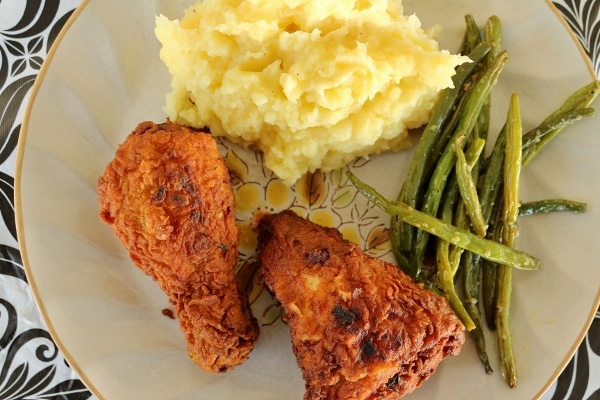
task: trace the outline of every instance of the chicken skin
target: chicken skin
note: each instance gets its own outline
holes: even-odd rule
[[[235,269],[238,245],[238,230],[235,223],[234,202],[229,173],[218,151],[216,143],[209,133],[192,130],[168,121],[161,124],[141,122],[119,147],[97,184],[101,219],[109,224],[128,252],[134,263],[146,274],[153,278],[167,295],[174,308],[187,342],[188,352],[192,360],[203,369],[215,372],[224,372],[247,360],[259,335],[258,321],[252,316],[247,296],[239,289],[235,279]]]
[[[411,392],[433,374],[441,360],[448,356],[458,354],[465,340],[464,327],[444,298],[417,284],[394,265],[366,255],[357,245],[344,240],[337,229],[321,227],[298,216],[289,210],[281,213],[263,216],[258,223],[260,274],[266,285],[281,303],[290,326],[292,346],[306,384],[305,399],[396,399]]]

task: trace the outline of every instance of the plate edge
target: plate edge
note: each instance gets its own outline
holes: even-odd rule
[[[62,27],[47,54],[36,78],[26,107],[16,147],[15,168],[15,188],[14,192],[15,212],[15,221],[19,248],[24,269],[33,298],[39,310],[46,327],[54,342],[72,369],[83,382],[89,391],[100,400],[104,399],[62,342],[47,314],[46,310],[40,297],[35,279],[31,271],[25,237],[25,229],[23,221],[23,214],[21,192],[21,181],[23,161],[25,152],[25,145],[30,122],[32,109],[41,86],[44,81],[49,67],[63,39],[74,23],[92,0],[82,0]]]
[[[25,271],[33,297],[48,330],[58,348],[73,370],[79,377],[90,391],[99,399],[105,399],[93,384],[59,338],[48,316],[38,292],[34,277],[30,270],[23,221],[21,194],[21,183],[22,167],[26,141],[32,109],[41,86],[46,76],[47,71],[59,46],[67,33],[86,7],[90,4],[91,0],[82,0],[62,28],[47,55],[32,88],[31,94],[27,104],[16,148],[15,175],[15,191],[14,195],[15,207],[15,220],[20,253]],[[568,364],[583,341],[594,319],[596,312],[600,306],[600,288],[599,288],[592,308],[582,330],[560,364],[551,376],[548,381],[532,399],[539,400],[557,379]],[[543,0],[555,16],[559,20],[579,51],[584,63],[593,79],[599,79],[590,59],[586,53],[579,39],[563,16],[551,0]]]

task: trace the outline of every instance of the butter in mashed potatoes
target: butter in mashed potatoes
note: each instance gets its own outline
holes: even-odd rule
[[[262,151],[266,166],[289,186],[308,171],[337,169],[354,159],[385,151],[409,147],[407,130],[426,124],[440,89],[451,87],[456,66],[469,59],[440,49],[432,35],[422,29],[416,15],[404,16],[401,0],[200,0],[186,10],[181,20],[170,20],[164,16],[157,16],[155,33],[162,45],[160,56],[172,76],[172,91],[167,96],[165,110],[171,120],[195,127],[209,127],[213,134]]]

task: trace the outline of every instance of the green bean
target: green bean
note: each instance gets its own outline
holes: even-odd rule
[[[456,209],[461,206],[460,194],[455,173],[452,173],[449,178],[446,186],[441,205],[440,218],[443,222],[454,225],[461,228],[468,229],[469,222],[467,217],[464,218],[466,222],[462,221],[460,223],[456,221],[457,215]],[[455,277],[460,263],[460,259],[463,249],[450,244],[448,242],[438,238],[437,245],[447,246],[448,260],[452,277]]]
[[[398,266],[408,275],[416,280],[420,279],[419,275],[421,275],[421,270],[412,271],[412,266],[409,250],[403,250],[410,240],[409,238],[404,238],[403,233],[409,237],[411,237],[406,232],[407,229],[412,227],[404,223],[396,216],[391,216],[390,223],[390,237],[392,252]]]
[[[477,327],[459,298],[454,285],[454,280],[460,261],[460,254],[462,254],[462,248],[453,246],[454,251],[450,251],[450,242],[442,239],[438,239],[436,245],[436,250],[437,280],[448,302],[465,327],[466,331],[474,331]],[[446,193],[443,198],[440,218],[444,223],[453,224],[454,211],[455,205],[458,207],[463,205],[456,202],[460,199],[460,191],[458,185],[456,174],[452,174],[446,187]],[[469,154],[471,165],[467,165],[466,156],[464,160],[467,170],[472,167],[473,158],[477,158],[483,148],[479,142],[469,147]],[[468,229],[469,222],[467,218],[459,224],[464,225]]]
[[[497,288],[496,319],[498,346],[502,374],[509,387],[513,388],[517,386],[518,378],[516,365],[512,343],[512,335],[509,324],[510,301],[512,290],[512,268],[499,264],[497,268]]]
[[[507,120],[507,137],[504,167],[503,190],[503,224],[502,235],[503,241],[508,247],[513,247],[518,233],[517,221],[519,206],[519,191],[520,173],[522,161],[522,138],[520,110],[518,97],[513,95],[510,102]],[[513,388],[517,386],[518,377],[512,344],[512,337],[509,325],[509,318],[511,302],[512,282],[512,268],[506,265],[499,265],[498,270],[496,316],[496,323],[498,331],[498,346],[500,357],[502,373],[508,385]]]
[[[502,203],[502,180],[506,138],[506,125],[504,125],[497,138],[491,153],[487,160],[485,171],[479,186],[479,197],[483,214],[488,226],[487,238],[494,241],[501,241],[501,225],[496,222],[500,220],[501,205]],[[495,317],[496,297],[496,279],[497,263],[482,259],[476,260],[480,267],[481,271],[481,298],[486,321],[489,328],[493,330],[496,329]]]
[[[548,116],[547,119],[552,119],[565,112],[576,109],[586,108],[590,106],[600,92],[600,80],[595,80],[585,85],[578,89],[567,98],[560,107]]]
[[[524,137],[525,146],[526,150],[523,155],[523,165],[528,164],[539,152],[544,147],[561,132],[565,126],[578,120],[585,116],[593,115],[593,110],[588,108],[600,92],[600,81],[593,81],[574,92],[559,108],[552,113],[543,121],[541,125],[547,125],[553,121],[558,125],[555,128],[548,130],[542,135],[536,130],[527,133]],[[577,114],[578,110],[582,113]]]
[[[471,223],[476,234],[483,237],[487,229],[487,224],[483,216],[480,203],[478,198],[476,186],[473,181],[472,170],[473,166],[477,160],[486,141],[477,138],[472,144],[475,149],[468,149],[473,153],[470,157],[478,156],[468,161],[461,147],[455,141],[456,163],[456,173],[459,189],[468,215],[469,215]]]
[[[491,66],[502,50],[503,35],[501,21],[497,16],[492,16],[487,19],[484,29],[484,40],[491,46],[491,50],[487,54],[484,61],[487,67]],[[499,172],[494,172],[494,165],[502,164],[502,157],[498,160],[492,160],[492,166],[488,169],[492,170],[484,184],[485,188],[484,196],[480,193],[478,193],[482,207],[482,213],[484,210],[484,205],[489,208],[488,196],[495,191],[496,186],[492,176],[500,176]],[[491,96],[488,96],[480,114],[480,120],[478,126],[479,131],[478,136],[482,139],[487,140],[489,125],[491,102]],[[486,224],[489,222],[489,212],[483,212]],[[484,163],[480,162],[479,168],[484,168]],[[503,157],[503,146],[499,152]],[[481,175],[478,171],[477,176]]]
[[[481,363],[486,373],[489,374],[493,373],[487,352],[485,338],[482,327],[481,316],[478,305],[479,296],[480,276],[481,269],[477,268],[479,264],[480,257],[472,252],[465,252],[462,259],[463,273],[463,284],[466,293],[465,308],[468,314],[475,325],[475,328],[470,333],[474,340],[477,352]],[[473,266],[477,267],[469,271],[465,267],[468,266]]]
[[[485,219],[489,223],[496,201],[497,194],[502,184],[502,178],[505,146],[506,140],[506,126],[504,126],[500,132],[497,138],[491,153],[487,160],[483,177],[479,185],[479,197]]]
[[[496,291],[497,283],[497,277],[498,263],[482,259],[480,260],[481,270],[481,300],[487,325],[489,329],[493,331],[496,330],[496,305],[497,295]]]
[[[464,325],[467,331],[471,331],[476,328],[475,324],[465,309],[455,290],[452,268],[448,258],[449,242],[444,240],[439,240],[437,246],[436,255],[438,266],[437,276],[445,296],[451,306]]]
[[[503,222],[503,242],[509,246],[513,246],[518,233],[517,221],[519,209],[519,190],[520,174],[522,162],[522,128],[518,95],[514,94],[511,98],[508,115],[504,165],[503,185],[504,189],[503,194],[504,210],[502,218]]]
[[[520,269],[527,270],[538,270],[540,265],[539,260],[525,252],[508,247],[501,243],[495,242],[479,237],[468,231],[443,222],[437,218],[410,207],[400,202],[386,199],[371,187],[361,181],[351,172],[347,172],[350,181],[365,197],[390,215],[397,216],[401,220],[417,228],[425,231],[449,242],[479,255],[484,258]]]
[[[530,159],[534,156],[528,154],[541,150],[536,148],[540,141],[553,132],[563,128],[580,120],[585,117],[593,116],[596,111],[592,108],[577,108],[579,109],[567,110],[559,113],[551,117],[547,118],[535,128],[526,133],[523,137],[523,149],[524,155]]]
[[[500,175],[500,171],[497,167],[502,165],[503,161],[504,150],[503,145],[504,135],[501,131],[497,140],[493,151],[489,161],[486,165],[486,171],[484,175],[482,187],[478,193],[484,216],[487,224],[489,221],[492,205],[489,199],[495,191],[497,180]],[[501,23],[500,19],[496,16],[490,16],[486,22],[484,30],[484,40],[492,47],[483,61],[490,67],[502,50],[503,35]],[[485,117],[490,118],[489,108]]]
[[[572,109],[568,108],[589,105],[600,88],[599,83],[595,81],[578,90],[565,101],[561,107],[552,113],[535,128],[524,135],[522,141],[523,155],[522,166],[534,157],[528,155],[529,149],[548,133],[572,123],[584,117],[593,115],[593,109],[587,108]],[[503,185],[500,179],[502,175],[504,157],[505,135],[506,127],[504,127],[497,138],[496,143],[487,163],[484,179],[480,185],[479,196],[484,215],[489,224],[488,239],[496,241],[502,240],[502,224],[497,222],[501,219],[499,215],[493,217],[492,213],[501,213],[502,199],[496,199]],[[486,260],[481,260],[482,275],[481,294],[483,307],[488,327],[492,330],[496,329],[496,302],[497,264]],[[527,215],[534,210],[542,212],[543,207],[538,209],[534,204],[523,204],[519,209],[519,215]],[[573,205],[573,211],[577,212],[577,206]],[[548,205],[548,211],[554,207]],[[561,208],[557,204],[556,211]]]
[[[431,215],[436,215],[440,202],[441,195],[443,191],[448,175],[454,166],[456,157],[453,147],[456,141],[462,148],[466,137],[472,130],[476,122],[484,100],[488,96],[495,85],[502,70],[508,59],[508,54],[504,51],[497,57],[492,68],[488,69],[485,73],[477,82],[469,94],[462,114],[452,140],[444,151],[430,179],[428,187],[423,200],[421,211]],[[425,250],[427,246],[428,234],[422,230],[418,230],[416,234],[414,246],[414,253],[412,261],[414,269],[420,268]]]
[[[472,89],[473,83],[476,79],[478,75],[474,73],[469,79],[469,83],[465,84],[466,88],[464,93],[460,98],[453,111],[452,115],[445,125],[439,138],[431,150],[431,154],[427,161],[427,163],[425,167],[424,176],[429,178],[435,169],[439,160],[450,140],[452,138],[465,105],[468,92]],[[421,201],[422,197],[423,193],[421,193]]]
[[[471,52],[476,46],[480,44],[482,40],[479,28],[472,14],[468,14],[464,16],[465,20],[465,30],[460,48],[460,54],[467,54]]]
[[[524,203],[519,207],[519,216],[526,216],[541,213],[559,212],[566,211],[578,213],[582,213],[586,212],[586,203],[563,199],[548,199],[544,200],[535,201]]]
[[[506,124],[499,133],[490,157],[480,157],[482,139],[487,140],[490,123],[491,91],[508,58],[507,53],[502,50],[502,26],[497,16],[488,17],[482,36],[472,15],[468,15],[460,53],[468,54],[474,62],[460,66],[454,78],[455,87],[442,92],[414,153],[406,179],[396,201],[386,199],[349,172],[349,179],[366,198],[391,215],[392,248],[398,264],[414,279],[443,294],[473,337],[480,360],[487,373],[492,373],[481,324],[480,298],[489,328],[498,330],[498,343],[502,373],[510,387],[515,387],[518,381],[509,323],[513,268],[539,269],[539,260],[513,247],[518,233],[517,220],[519,216],[558,211],[584,212],[586,204],[562,199],[552,199],[520,204],[518,195],[520,170],[536,156],[542,148],[567,126],[594,113],[590,105],[600,91],[600,81],[595,81],[576,91],[534,129],[523,136],[518,96],[512,95]],[[436,264],[430,269],[422,266],[430,235],[435,235]],[[458,297],[454,279],[462,274],[464,302]]]
[[[464,156],[465,156],[464,160],[466,161],[466,166],[471,173],[478,162],[483,151],[484,150],[486,141],[484,139],[480,138],[476,135],[467,148],[464,152]]]
[[[463,287],[466,296],[465,305],[466,310],[475,324],[475,328],[470,333],[475,343],[478,355],[486,373],[491,374],[492,370],[486,348],[485,339],[481,325],[481,316],[478,304],[480,293],[481,266],[480,257],[470,252],[462,252],[460,248],[454,247],[449,257],[452,260],[461,256],[460,265],[462,269]],[[483,40],[492,47],[484,59],[484,67],[490,68],[502,49],[502,28],[498,17],[492,16],[486,21]],[[491,95],[488,95],[483,104],[475,129],[475,136],[487,141],[489,132],[491,108]],[[464,200],[460,200],[455,220],[458,225],[464,228],[467,211]],[[485,160],[481,158],[472,168],[472,178],[474,182],[480,180],[481,169],[484,168]],[[480,221],[479,234],[483,233],[482,227],[487,225],[487,220],[482,221],[476,218],[476,221]]]
[[[483,64],[486,68],[490,68],[502,50],[502,27],[499,18],[495,16],[491,16],[486,22],[484,29],[484,40],[491,48],[484,58]],[[478,135],[482,139],[487,140],[489,130],[491,109],[491,94],[485,100],[476,126]]]
[[[592,108],[582,108],[580,109],[568,110],[550,119],[544,120],[539,127],[527,133],[523,139],[523,165],[528,164],[540,151],[547,143],[558,135],[565,127],[578,121],[585,117],[593,116],[596,111]]]
[[[499,55],[502,50],[503,34],[502,27],[500,19],[497,16],[493,15],[487,19],[486,24],[484,28],[484,41],[492,47],[491,50],[486,57],[485,62],[488,67],[491,66],[496,57]]]
[[[465,206],[464,202],[459,193],[459,198],[456,207],[453,220],[453,225],[466,230],[470,230],[470,222]],[[460,266],[462,256],[464,249],[457,246],[451,246],[450,250],[449,259],[452,266],[455,274],[456,274]],[[458,183],[456,185],[458,188]]]
[[[469,54],[469,58],[474,62],[462,64],[458,69],[453,79],[454,87],[443,90],[437,102],[431,117],[421,136],[410,164],[406,180],[403,185],[398,199],[412,207],[418,207],[424,184],[429,178],[424,175],[427,162],[432,153],[432,148],[438,140],[445,122],[452,113],[456,102],[463,88],[464,83],[471,74],[476,65],[481,61],[490,48],[488,45],[482,43]],[[392,220],[391,227],[394,253],[399,264],[409,268],[403,260],[407,257],[403,252],[409,251],[412,246],[412,229],[407,229],[401,224],[396,221]],[[419,269],[413,271],[409,271],[411,276],[417,276]]]
[[[498,264],[484,259],[480,259],[481,269],[481,298],[485,316],[488,327],[492,330],[496,330],[496,292],[497,272]],[[489,226],[486,238],[498,242],[502,240],[502,223],[501,218],[503,199],[502,201],[503,193],[499,190],[495,201],[497,206],[493,207],[493,214],[490,219]]]
[[[458,149],[457,152],[458,157],[457,161],[456,174],[460,177],[459,181],[462,197],[457,213],[457,223],[461,223],[461,220],[465,219],[464,215],[468,214],[474,230],[480,236],[484,237],[487,229],[487,222],[483,216],[474,181],[478,180],[481,166],[480,157],[485,141],[479,135],[487,136],[487,132],[489,121],[489,96],[480,115],[476,137],[467,150],[463,162]],[[480,361],[487,375],[493,373],[486,347],[486,343],[481,322],[481,315],[478,304],[480,293],[481,270],[478,256],[470,252],[463,252],[455,248],[450,255],[450,259],[458,257],[463,253],[462,257],[459,261],[462,268],[463,286],[465,297],[465,309],[474,324],[474,328],[470,332],[475,344]],[[471,199],[467,203],[467,198]]]

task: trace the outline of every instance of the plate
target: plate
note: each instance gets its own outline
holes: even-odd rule
[[[291,349],[287,326],[273,315],[271,298],[263,294],[253,305],[254,312],[265,325],[251,358],[232,372],[217,375],[203,372],[189,360],[177,322],[162,315],[162,310],[169,307],[166,297],[151,280],[135,268],[110,229],[99,220],[95,183],[120,142],[142,120],[164,121],[163,103],[171,81],[158,56],[159,45],[153,36],[154,16],[160,13],[176,19],[190,0],[85,1],[73,16],[43,68],[26,115],[18,150],[17,185],[17,216],[20,243],[31,288],[50,331],[71,366],[100,399],[194,399],[235,398],[260,399],[303,398],[304,384]],[[434,376],[410,396],[414,399],[528,399],[540,397],[562,370],[584,336],[599,302],[600,260],[597,232],[600,221],[600,152],[597,119],[588,119],[565,131],[522,174],[522,200],[564,197],[588,202],[588,211],[585,215],[559,214],[522,218],[518,247],[543,259],[540,272],[515,272],[512,321],[520,380],[518,389],[508,389],[500,376],[492,335],[487,337],[496,373],[486,376],[469,341],[460,356],[444,361]],[[520,95],[526,130],[559,106],[571,91],[594,79],[589,64],[550,4],[543,1],[406,0],[406,12],[416,12],[425,27],[442,23],[441,47],[456,51],[464,26],[464,15],[471,12],[480,23],[494,13],[501,18],[511,59],[494,93],[492,131],[498,131],[512,91]],[[312,220],[339,227],[347,237],[360,242],[372,255],[390,257],[384,236],[387,217],[354,193],[341,173],[315,174],[292,189],[284,189],[260,164],[260,156],[222,141],[221,149],[237,176],[235,187],[240,205],[238,216],[244,231],[247,217],[258,210],[276,210],[293,207]],[[354,161],[347,167],[390,198],[397,194],[412,151]],[[250,262],[253,250],[252,236],[244,232],[239,264]]]

